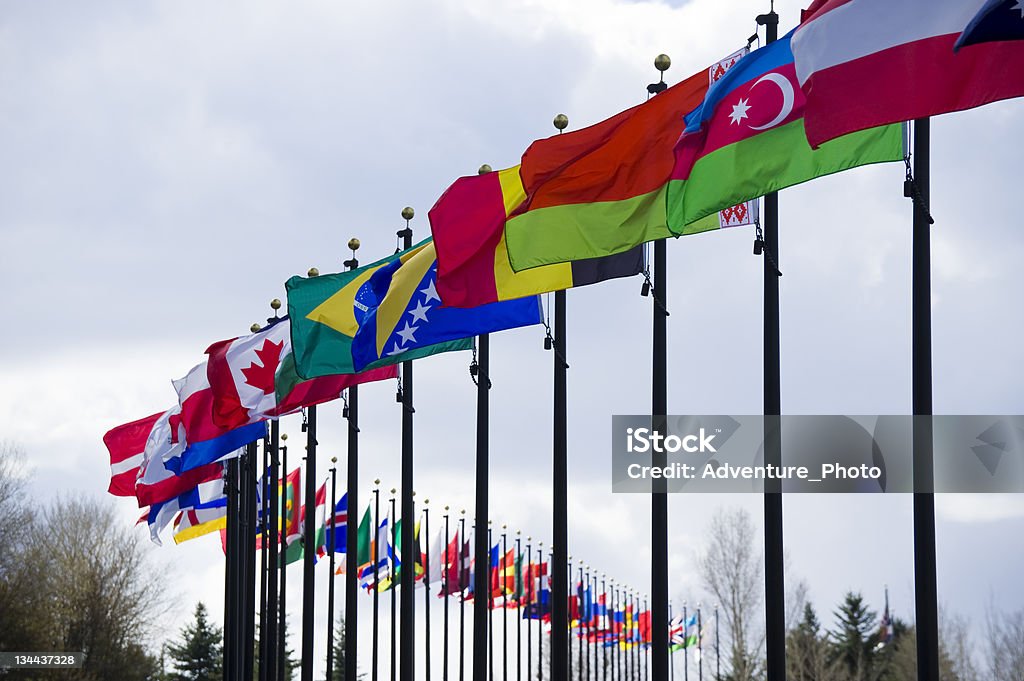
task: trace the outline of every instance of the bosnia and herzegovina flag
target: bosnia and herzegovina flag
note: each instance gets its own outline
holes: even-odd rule
[[[292,324],[292,347],[298,374],[304,378],[355,372],[449,351],[471,349],[473,336],[541,322],[540,299],[533,297],[466,309],[445,307],[436,289],[436,259],[432,240],[428,239],[411,248],[356,270],[311,278],[294,277],[287,282],[289,314]]]
[[[447,307],[472,307],[580,286],[615,278],[632,276],[644,270],[641,246],[614,255],[541,266],[517,272],[512,269],[505,240],[505,221],[526,199],[518,165],[504,170],[460,178],[451,185],[430,210],[429,215],[437,256],[437,291]]]
[[[805,134],[803,116],[805,99],[797,81],[790,44],[791,34],[742,58],[720,79],[709,88],[703,102],[686,117],[686,127],[676,146],[676,161],[669,184],[667,202],[669,228],[676,234],[694,233],[695,222],[724,208],[818,177],[866,164],[903,160],[902,127],[897,124],[858,132],[835,139],[812,151]]]

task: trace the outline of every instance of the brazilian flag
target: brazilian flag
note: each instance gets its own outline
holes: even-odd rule
[[[473,336],[542,322],[540,303],[537,296],[464,309],[446,308],[436,291],[437,262],[433,241],[428,239],[411,248],[356,270],[311,278],[293,277],[286,284],[289,314],[292,324],[292,347],[298,375],[305,379],[336,374],[348,374],[419,358],[442,352],[471,349]]]

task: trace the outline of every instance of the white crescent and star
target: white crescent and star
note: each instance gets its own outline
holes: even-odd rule
[[[795,93],[791,82],[781,74],[773,72],[764,75],[752,84],[748,92],[762,82],[766,81],[775,84],[779,89],[783,98],[782,107],[776,116],[766,124],[758,126],[748,125],[751,130],[763,131],[776,126],[783,122],[792,112],[795,101]],[[747,113],[750,109],[749,100],[741,98],[733,107],[732,113],[730,114],[731,124],[739,124],[743,119],[750,118]]]

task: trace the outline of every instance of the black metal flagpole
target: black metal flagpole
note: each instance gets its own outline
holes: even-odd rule
[[[414,523],[415,513],[413,494],[414,485],[413,448],[413,361],[406,361],[402,363],[401,390],[402,403],[401,512],[407,523]],[[413,595],[415,579],[415,569],[400,571],[400,581],[402,589],[401,610],[401,681],[415,681],[415,599]],[[415,534],[412,527],[404,529],[401,538],[401,554],[404,560],[414,560],[415,550]],[[409,224],[415,213],[411,207],[404,207],[401,214],[406,223],[406,227],[396,233],[402,238],[404,250],[412,247],[412,230]]]
[[[566,294],[563,290],[555,292],[555,317],[553,345],[554,354],[553,439],[553,560],[551,621],[552,629],[551,647],[552,681],[569,681],[569,626],[567,614],[568,600],[568,516],[567,441],[567,399]],[[568,117],[559,113],[552,122],[560,134],[569,125]]]
[[[698,677],[699,681],[702,681],[703,677],[703,634],[701,612],[700,605],[698,602],[697,615],[697,632],[698,654]]]
[[[345,600],[345,666],[344,675],[345,681],[357,681],[358,607],[358,556],[357,545],[358,541],[359,483],[358,447],[359,440],[358,411],[358,386],[354,385],[347,388],[347,401],[342,414],[348,422],[347,456],[347,478],[346,485],[347,503]],[[352,257],[343,263],[349,271],[359,266],[355,255],[360,245],[359,239],[353,238],[348,241],[348,246],[352,252]],[[376,525],[370,528],[372,538],[376,542],[377,530]]]
[[[577,613],[578,617],[577,622],[577,677],[579,681],[583,681],[584,665],[583,640],[582,633],[582,615],[581,611],[583,606],[582,598],[583,580],[583,564],[581,559],[579,566],[579,578],[577,592]]]
[[[764,460],[767,465],[782,466],[780,421],[781,405],[779,287],[778,193],[772,192],[764,196],[765,219],[763,242],[764,259],[763,364],[764,376],[763,380],[765,425]],[[766,681],[784,681],[786,677],[785,656],[785,601],[783,523],[783,504],[780,480],[766,480],[765,485],[764,504],[766,647]],[[756,17],[757,24],[765,26],[767,45],[777,40],[778,16],[772,6],[771,12]]]
[[[252,680],[254,672],[255,610],[256,564],[256,502],[255,493],[256,489],[255,472],[257,464],[257,446],[255,441],[247,445],[243,463],[241,467],[240,496],[242,501],[241,528],[241,556],[245,578],[242,583],[243,595],[241,601],[243,617],[242,643],[240,650],[242,661],[241,668],[244,680]]]
[[[261,563],[260,574],[260,596],[258,658],[260,662],[258,673],[258,681],[267,681],[267,642],[268,588],[269,584],[268,573],[268,509],[269,505],[268,494],[268,466],[270,458],[270,446],[269,437],[265,437],[263,441],[263,452],[261,472],[258,477],[259,483],[260,512],[259,517],[259,527]],[[252,328],[253,333],[259,330],[259,325],[254,324]]]
[[[502,681],[508,681],[508,593],[505,573],[507,570],[507,524],[502,524],[502,553],[499,565],[499,588],[502,594],[503,620],[503,640],[502,644],[503,664]]]
[[[331,499],[329,507],[330,519],[330,539],[328,543],[329,565],[328,602],[327,621],[327,651],[326,680],[331,681],[333,677],[334,660],[333,639],[334,630],[333,626],[335,591],[335,550],[337,541],[336,532],[336,506],[337,502],[336,495],[336,457],[331,457],[332,466],[330,470],[331,476]],[[346,524],[350,523],[347,515]],[[349,550],[347,545],[345,550]]]
[[[531,608],[531,606],[536,606],[538,602],[537,595],[537,576],[532,566],[532,550],[531,537],[528,535],[526,548],[527,564],[527,573],[530,579],[530,582],[527,599],[527,608],[520,612],[520,620],[523,620],[522,613],[534,614],[538,611],[536,607]],[[527,681],[530,681],[532,670],[532,627],[530,623],[531,618],[526,617],[527,639],[527,650],[526,675]]]
[[[486,594],[488,606],[488,624],[487,628],[488,632],[488,653],[489,665],[488,669],[489,681],[494,681],[494,664],[493,641],[493,633],[494,629],[493,622],[494,596],[492,582],[494,577],[493,573],[494,569],[489,560],[487,566],[489,581]],[[492,531],[490,526],[493,522],[488,520],[488,544],[490,547],[492,540]]]
[[[424,499],[423,522],[423,541],[424,597],[425,635],[424,657],[425,665],[425,681],[430,681],[431,674],[430,655],[430,604],[429,597],[430,593],[429,534],[429,499]]]
[[[315,545],[316,527],[315,529],[316,483],[316,442],[317,406],[311,406],[306,408],[306,418],[303,428],[306,433],[306,469],[303,534],[303,591],[300,677],[301,681],[312,681],[313,675],[314,649],[313,633],[315,601],[314,561],[316,549]]]
[[[260,658],[262,681],[277,680],[277,670],[279,594],[279,548],[280,534],[279,529],[280,508],[279,470],[280,424],[276,418],[270,421],[270,449],[269,484],[267,488],[268,504],[268,533],[265,539],[268,545],[267,602],[266,624],[261,630],[261,638],[266,638],[265,656]]]
[[[444,518],[444,544],[442,566],[442,587],[444,596],[443,609],[443,650],[442,681],[448,681],[449,643],[449,600],[451,596],[451,586],[449,582],[451,557],[450,552],[449,519],[449,506],[446,504]],[[461,559],[461,550],[459,554]]]
[[[392,487],[390,503],[390,519],[389,524],[391,536],[391,549],[389,559],[389,582],[391,623],[390,632],[390,680],[395,681],[397,672],[397,664],[396,653],[397,649],[396,632],[397,617],[396,608],[396,592],[398,585],[396,572],[400,568],[396,564],[394,553],[398,551],[395,545],[397,536],[396,511],[396,504],[395,495],[397,490]]]
[[[515,557],[513,564],[514,585],[516,630],[516,681],[522,681],[521,666],[522,668],[522,650],[521,646],[522,640],[521,621],[522,607],[521,602],[523,598],[524,577],[522,573],[521,540],[520,533],[517,529]]]
[[[464,546],[466,546],[465,531],[465,509],[461,509],[459,523],[460,527],[458,536],[459,566],[459,590],[460,594],[459,613],[459,681],[465,681],[465,598],[469,583],[468,567],[465,563]]]
[[[282,496],[282,515],[283,519],[282,528],[284,532],[282,539],[282,550],[280,554],[280,586],[279,591],[280,599],[277,644],[278,648],[276,657],[277,667],[277,680],[282,681],[287,680],[287,614],[286,610],[287,600],[287,581],[286,577],[287,559],[287,538],[289,514],[287,509],[288,489],[288,472],[287,453],[289,447],[285,444],[280,447],[283,485]],[[281,441],[286,443],[288,438],[287,434],[280,434]],[[293,507],[298,503],[298,499],[293,497],[292,502]]]
[[[688,615],[686,602],[684,600],[683,607],[683,623],[684,629],[683,634],[684,646],[683,650],[684,654],[683,656],[684,662],[684,681],[688,681],[688,667],[689,669],[688,660],[689,640],[688,633],[689,629],[688,622]]]
[[[484,531],[487,522],[489,498],[489,391],[490,387],[489,372],[489,336],[483,333],[477,340],[476,381],[477,389],[476,469],[474,553],[475,557],[473,619],[473,681],[486,681],[488,669],[487,647],[489,638],[488,624],[489,576],[489,532]]]
[[[719,626],[719,615],[718,606],[716,605],[714,610],[715,616],[715,642],[716,664],[716,668],[715,677],[716,681],[720,681],[720,649]]]
[[[373,492],[374,500],[374,509],[373,522],[371,526],[371,539],[373,568],[372,623],[372,638],[371,661],[372,668],[371,677],[372,681],[378,681],[379,673],[379,553],[379,528],[380,524],[379,495],[380,479],[375,479]]]
[[[237,484],[237,459],[230,459],[225,466],[225,491],[227,498],[226,537],[225,538],[225,603],[224,626],[224,676],[227,681],[234,681],[239,676],[236,670],[237,630],[237,604],[238,591],[237,558],[238,513]]]
[[[914,420],[913,435],[913,457],[915,485],[914,508],[915,608],[917,635],[917,658],[919,678],[939,679],[937,582],[935,520],[933,485],[933,436],[930,416],[933,412],[932,396],[931,324],[930,255],[930,227],[933,221],[930,215],[930,119],[922,118],[914,121],[914,177],[908,177],[904,192],[913,199],[912,286],[912,396]]]

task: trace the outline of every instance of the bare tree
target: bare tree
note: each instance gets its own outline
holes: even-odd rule
[[[1024,678],[1024,610],[1008,613],[1001,612],[991,606],[987,609],[986,618],[988,661],[990,677],[993,681],[1018,681]]]
[[[739,508],[721,510],[711,519],[710,542],[700,561],[700,571],[705,588],[719,605],[723,625],[723,665],[730,681],[753,681],[761,677],[763,668],[764,629],[761,625],[763,594],[762,552],[758,550],[755,524],[748,512]]]

